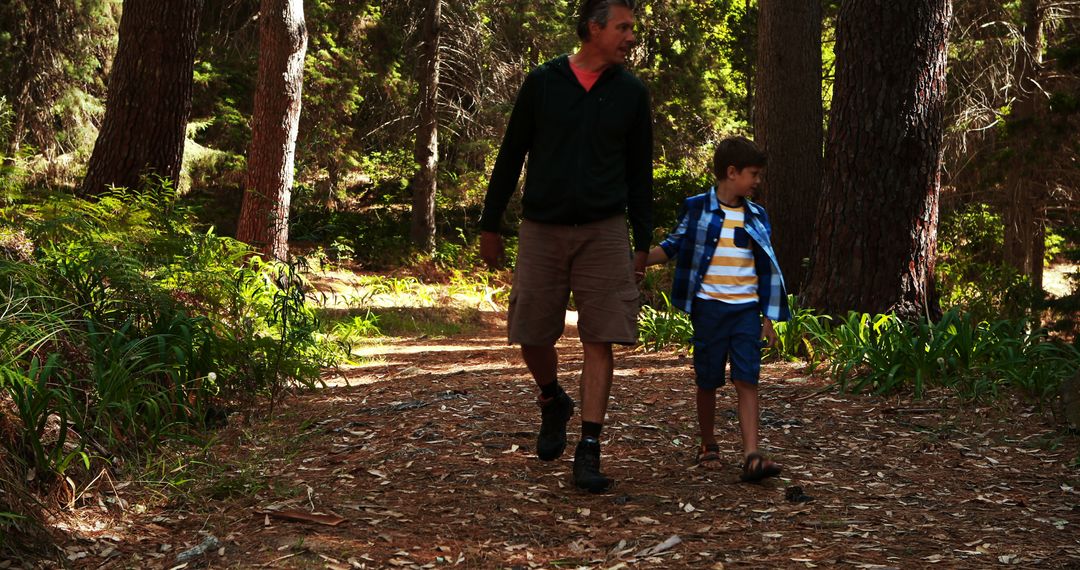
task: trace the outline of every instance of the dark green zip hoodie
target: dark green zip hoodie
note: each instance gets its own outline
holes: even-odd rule
[[[522,200],[524,219],[544,223],[570,225],[602,220],[626,212],[633,231],[634,250],[648,251],[652,236],[652,130],[649,98],[645,85],[620,65],[608,67],[589,92],[583,88],[571,70],[568,55],[562,55],[538,67],[527,76],[517,97],[490,180],[480,225],[483,230],[499,232],[503,215],[516,186],[526,154],[529,162]]]

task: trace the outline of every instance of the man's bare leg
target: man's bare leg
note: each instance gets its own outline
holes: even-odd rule
[[[574,482],[577,487],[595,493],[600,493],[609,489],[613,481],[600,472],[600,453],[599,434],[605,419],[614,370],[612,347],[610,343],[595,343],[583,342],[584,362],[581,381],[582,419],[582,438],[576,449],[573,471]]]
[[[558,357],[557,351],[554,345],[521,345],[521,352],[526,365],[538,386],[542,387],[556,381],[557,377]]]
[[[573,413],[574,402],[557,383],[558,365],[558,356],[556,348],[552,345],[521,345],[522,356],[530,372],[541,391],[538,401],[541,409],[541,424],[537,437],[536,452],[538,458],[544,461],[551,461],[561,457],[567,444],[566,426]]]
[[[612,385],[614,368],[612,345],[608,343],[599,343],[583,342],[584,363],[581,378],[580,392],[582,405],[582,421],[604,425],[610,390]]]

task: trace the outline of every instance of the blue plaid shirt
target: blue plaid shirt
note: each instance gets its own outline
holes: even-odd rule
[[[673,285],[672,303],[688,314],[712,259],[722,228],[724,215],[713,187],[707,192],[687,198],[683,206],[678,226],[660,245],[670,259],[676,259],[676,269]],[[786,291],[776,256],[770,241],[771,229],[765,208],[746,199],[746,213],[745,228],[754,243],[753,251],[758,282],[759,307],[763,315],[774,321],[787,321],[790,317]]]

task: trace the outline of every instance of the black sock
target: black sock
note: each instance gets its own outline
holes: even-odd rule
[[[600,436],[602,428],[602,424],[593,422],[583,421],[582,424],[582,438],[590,438],[598,440]]]
[[[546,400],[557,396],[563,392],[562,388],[559,384],[557,380],[556,380],[548,384],[540,386],[541,393],[541,397]]]

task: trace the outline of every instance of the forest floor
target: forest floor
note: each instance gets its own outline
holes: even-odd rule
[[[503,314],[477,310],[463,333],[447,337],[388,337],[369,351],[380,356],[361,366],[326,373],[327,387],[289,397],[270,420],[246,422],[235,415],[202,452],[175,464],[178,487],[149,487],[136,482],[98,485],[57,525],[65,531],[64,564],[76,568],[636,568],[850,567],[875,568],[1015,566],[1061,568],[1080,566],[1080,437],[1064,432],[1048,413],[1014,401],[979,406],[942,394],[919,400],[837,394],[820,374],[810,375],[796,364],[766,363],[761,374],[763,447],[786,467],[782,477],[759,484],[738,483],[740,458],[732,389],[721,390],[719,424],[724,468],[710,472],[694,466],[695,417],[691,360],[677,351],[655,353],[616,348],[616,378],[603,439],[603,470],[618,481],[611,493],[594,495],[576,490],[569,480],[577,429],[571,429],[570,446],[560,461],[540,462],[533,454],[539,417],[534,387],[516,351],[505,343]],[[563,384],[575,388],[582,355],[572,323],[560,344]]]

